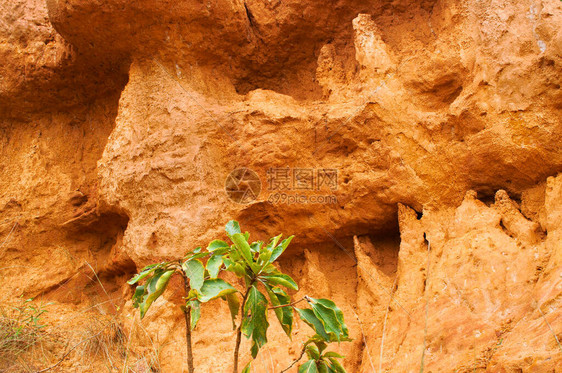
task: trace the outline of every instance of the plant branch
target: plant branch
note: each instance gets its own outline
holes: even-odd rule
[[[291,307],[307,299],[304,297],[294,302],[287,304],[270,307],[267,309],[271,310],[279,308],[287,307]]]
[[[305,343],[298,358],[293,361],[289,366],[280,372],[281,373],[283,373],[287,371],[293,367],[297,362],[301,360],[304,355],[306,350],[307,344]]]
[[[241,305],[240,312],[240,323],[237,329],[236,334],[236,343],[235,345],[234,356],[233,373],[237,373],[238,371],[239,350],[241,341],[241,329],[243,321],[244,315],[244,309],[247,299],[249,295],[250,289],[256,281],[256,278],[253,278],[246,290],[246,292],[243,297],[243,301]]]
[[[186,327],[186,339],[187,355],[188,373],[194,373],[193,354],[192,347],[191,324],[191,307],[186,305],[183,309]],[[182,271],[182,275],[184,282],[185,297],[187,299],[189,292],[189,288],[188,279]]]

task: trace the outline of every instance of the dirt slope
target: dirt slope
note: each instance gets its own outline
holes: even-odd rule
[[[5,0],[0,6],[0,244],[2,300],[9,303],[19,296],[40,296],[55,303],[56,314],[69,316],[104,301],[98,312],[113,315],[137,350],[157,348],[162,372],[179,372],[185,368],[181,312],[168,304],[180,298],[180,283],[172,283],[174,291],[157,303],[140,326],[134,321],[127,278],[150,261],[178,256],[221,235],[225,222],[233,219],[262,240],[280,232],[297,236],[281,267],[301,281],[300,293],[332,298],[342,307],[355,342],[340,345],[348,372],[419,372],[422,354],[426,372],[558,372],[562,363],[562,287],[562,49],[562,4],[559,0],[483,1],[236,0],[183,1]],[[224,304],[208,308],[194,338],[198,372],[229,372],[233,335]],[[278,372],[299,353],[300,324],[291,343],[279,327],[270,330],[270,343],[257,358],[255,372]],[[235,203],[224,190],[228,175],[237,168],[253,169],[261,181],[261,194],[247,204]],[[89,372],[75,353],[57,369]],[[272,171],[288,169],[291,175],[282,189],[272,177]],[[295,175],[303,170],[313,172],[315,185],[303,186]],[[319,174],[328,170],[338,175],[335,184],[320,186]]]

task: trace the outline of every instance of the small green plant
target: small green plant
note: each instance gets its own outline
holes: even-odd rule
[[[13,358],[32,347],[38,341],[41,331],[45,327],[41,320],[42,315],[47,312],[45,304],[41,303],[38,305],[32,302],[34,299],[24,299],[20,297],[20,304],[9,308],[3,307],[0,311],[0,358],[7,359]]]
[[[341,365],[337,359],[343,358],[344,357],[334,352],[324,352],[327,346],[324,339],[319,338],[317,339],[311,338],[305,348],[309,360],[300,367],[299,372],[334,372],[336,373],[345,372],[345,369]]]
[[[282,234],[272,238],[266,245],[263,241],[249,242],[249,232],[242,233],[237,221],[229,221],[226,226],[226,232],[232,244],[219,240],[212,241],[204,252],[200,247],[187,254],[180,260],[157,263],[146,267],[129,281],[130,285],[138,284],[132,298],[134,307],[139,308],[142,319],[153,302],[163,294],[173,274],[181,275],[184,281],[185,301],[181,306],[185,316],[188,372],[194,373],[191,333],[196,326],[201,314],[201,304],[220,298],[228,303],[236,338],[233,359],[233,373],[238,372],[241,337],[243,334],[252,341],[250,352],[255,359],[259,351],[267,342],[268,318],[268,310],[273,310],[280,324],[287,336],[291,337],[294,310],[304,322],[311,327],[314,333],[303,345],[302,354],[285,371],[292,367],[306,354],[310,359],[299,367],[299,372],[342,373],[346,371],[338,361],[342,356],[332,352],[325,352],[329,343],[351,341],[342,311],[331,300],[311,298],[307,296],[293,303],[288,290],[298,291],[298,285],[291,277],[283,273],[276,267],[275,262],[284,252],[294,236],[281,240]],[[231,272],[243,280],[243,287],[239,289],[219,277],[221,271]],[[302,301],[306,301],[310,308],[298,308],[294,306]],[[251,361],[243,368],[242,373],[249,373]]]

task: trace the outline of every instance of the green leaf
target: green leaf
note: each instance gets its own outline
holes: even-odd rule
[[[225,248],[229,248],[229,245],[225,242],[221,240],[213,240],[208,246],[206,251],[213,252],[218,249]]]
[[[317,363],[318,372],[321,373],[334,373],[334,371],[323,361],[321,361]]]
[[[200,307],[201,303],[198,300],[194,299],[196,300],[191,300],[187,302],[188,307],[192,308],[191,309],[191,330],[194,330],[199,320],[201,315],[201,311]]]
[[[279,273],[275,273],[270,275],[264,276],[260,276],[260,280],[265,280],[268,284],[275,285],[280,285],[284,286],[293,290],[298,290],[298,286],[294,280],[289,276],[285,274]]]
[[[287,335],[291,338],[292,327],[293,323],[293,310],[292,306],[289,306],[280,308],[283,313],[283,319],[282,326]],[[291,298],[285,291],[277,287],[273,287],[273,292],[277,297],[281,305],[287,305],[291,303]]]
[[[234,220],[231,220],[226,224],[225,229],[228,235],[231,236],[238,233],[241,233],[240,227],[238,222]]]
[[[199,295],[199,293],[198,291],[194,289],[190,289],[188,295],[186,299],[190,300],[195,299],[197,299]]]
[[[317,302],[325,306],[334,310],[336,314],[336,316],[341,325],[345,335],[347,336],[348,334],[348,329],[344,321],[344,317],[343,313],[332,300],[328,299],[315,299]],[[315,298],[309,298],[312,300]]]
[[[244,277],[246,274],[244,267],[245,269],[245,267],[239,263],[235,263],[231,262],[225,257],[224,256],[223,260],[226,264],[228,262],[232,263],[226,267],[227,271],[229,271],[233,272],[239,277]]]
[[[271,264],[268,264],[262,268],[261,272],[264,273],[270,274],[274,272],[278,272],[276,267],[275,266]]]
[[[253,259],[250,247],[248,243],[243,235],[239,233],[237,233],[233,235],[232,234],[231,238],[239,252],[248,264],[254,264]]]
[[[145,287],[144,285],[140,285],[136,287],[135,292],[132,298],[133,306],[134,308],[138,308],[142,302],[142,299],[145,293]]]
[[[251,360],[244,368],[242,371],[242,373],[250,373],[251,369]]]
[[[229,256],[224,256],[223,259],[223,263],[224,263],[227,270],[231,270],[229,269],[234,263]]]
[[[199,300],[202,302],[207,302],[211,300],[215,299],[219,297],[225,296],[231,293],[235,293],[237,290],[231,285],[225,281],[221,279],[210,279],[204,281],[203,285],[200,290]]]
[[[301,319],[306,323],[322,338],[327,341],[330,341],[330,336],[327,334],[321,321],[319,320],[311,309],[303,309],[295,308]]]
[[[313,342],[318,348],[320,353],[322,354],[322,353],[327,347],[327,343],[320,338],[316,338],[318,339],[313,340]]]
[[[270,263],[274,262],[286,249],[294,237],[295,236],[290,236],[282,241],[280,245],[276,246],[273,250],[272,255],[269,260]]]
[[[346,373],[346,371],[343,367],[335,358],[331,357],[329,359],[331,363],[331,368],[333,372],[338,373]]]
[[[209,273],[209,274],[212,279],[217,277],[223,263],[222,256],[220,255],[214,255],[210,257],[206,264],[206,268]]]
[[[318,371],[316,363],[314,360],[310,360],[308,361],[299,367],[298,373],[318,373]]]
[[[270,239],[270,241],[268,244],[266,248],[270,251],[272,251],[272,249],[276,247],[279,241],[282,236],[282,234],[279,235],[274,237]]]
[[[323,355],[325,357],[342,358],[344,358],[345,357],[335,352],[328,352]]]
[[[256,252],[256,253],[261,251],[262,249],[263,242],[261,241],[257,241],[250,244],[250,249],[251,247],[252,252]]]
[[[273,309],[283,329],[289,338],[291,338],[292,327],[293,321],[293,313],[291,305],[286,307],[278,307]],[[271,303],[274,307],[282,305],[286,305],[290,304],[290,297],[281,289],[277,287],[273,288],[267,285],[265,285]]]
[[[229,247],[222,247],[217,249],[212,252],[214,256],[215,255],[223,255],[229,252],[232,249]]]
[[[308,298],[309,303],[311,306],[314,313],[322,323],[327,333],[336,340],[339,341],[348,337],[348,331],[343,319],[343,314],[333,301],[326,299],[320,299]]]
[[[229,256],[232,261],[237,262],[243,259],[240,253],[236,247],[237,246],[233,244],[231,247],[231,251],[229,252]]]
[[[244,318],[242,321],[241,330],[248,338],[252,337],[252,342],[251,353],[253,358],[255,358],[259,350],[267,341],[266,333],[269,326],[267,319],[267,308],[268,302],[264,295],[252,284],[244,307]]]
[[[138,282],[145,278],[155,271],[161,267],[163,263],[156,263],[158,264],[154,264],[144,267],[143,269],[140,273],[136,275],[127,282],[129,285],[133,285]]]
[[[318,349],[315,345],[311,344],[306,347],[306,352],[310,359],[315,360],[319,360],[320,358],[320,353]]]
[[[264,267],[270,263],[268,261],[272,253],[269,250],[265,249],[259,254],[258,263],[259,263],[261,268],[260,269]]]
[[[198,291],[200,290],[203,284],[205,272],[205,269],[201,261],[197,260],[190,260],[183,263],[182,267],[186,275],[190,281],[190,287]]]
[[[185,261],[189,261],[191,260],[203,258],[209,256],[209,253],[207,252],[202,252],[194,253],[196,252],[192,252],[185,255],[183,259]]]
[[[340,341],[341,337],[345,335],[341,325],[337,319],[335,312],[331,309],[319,304],[311,306],[313,311],[317,317],[322,323],[326,331],[329,335],[334,337],[336,340]]]
[[[256,273],[256,274],[260,273],[261,267],[261,266],[256,263],[250,263],[249,266],[251,268],[252,272]]]
[[[234,331],[236,329],[236,325],[235,321],[239,311],[240,304],[240,300],[237,294],[235,293],[230,293],[226,295],[226,296],[231,316]]]
[[[171,277],[175,272],[174,270],[162,271],[164,270],[159,270],[149,279],[146,285],[146,289],[142,301],[139,305],[141,319],[143,318],[151,305],[164,291]]]

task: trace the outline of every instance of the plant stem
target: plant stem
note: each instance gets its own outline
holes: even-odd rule
[[[186,327],[186,335],[187,355],[188,373],[194,373],[193,354],[192,348],[191,325],[191,307],[186,305],[184,309],[183,307]],[[189,286],[187,277],[182,273],[182,275],[184,282],[185,297],[187,299],[189,292]]]
[[[234,358],[233,373],[237,373],[238,371],[238,361],[239,349],[241,341],[241,325],[239,325],[237,329],[236,339],[236,343],[234,353]]]
[[[297,362],[301,360],[304,355],[306,350],[307,344],[304,344],[300,354],[298,358],[293,361],[289,366],[280,372],[281,373],[283,373],[287,371],[294,366]]]
[[[239,350],[241,341],[241,330],[244,314],[244,309],[247,299],[249,295],[250,289],[253,285],[255,281],[255,277],[246,290],[246,292],[243,297],[243,301],[241,305],[240,312],[240,323],[237,329],[236,336],[236,343],[234,352],[234,356],[233,373],[237,373],[238,371]]]
[[[271,310],[279,308],[287,307],[291,307],[301,302],[307,298],[304,297],[294,302],[287,304],[280,305],[267,308],[269,309],[267,310]]]

